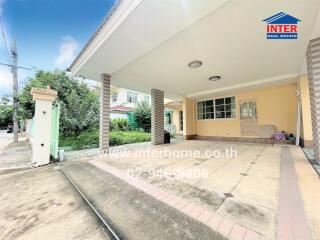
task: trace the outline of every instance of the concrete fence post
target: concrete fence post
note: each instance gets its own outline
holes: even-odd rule
[[[49,163],[50,157],[50,148],[51,126],[51,120],[52,102],[56,99],[57,95],[57,91],[51,90],[49,86],[47,89],[39,88],[32,88],[31,93],[35,102],[35,109],[34,122],[35,126],[34,133],[34,140],[32,146],[32,161],[35,166],[39,166],[44,165]]]

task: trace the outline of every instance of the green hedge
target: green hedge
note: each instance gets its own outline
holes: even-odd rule
[[[78,150],[90,148],[95,148],[99,146],[99,130],[95,129],[84,132],[77,136],[60,136],[59,143],[59,147],[66,148],[70,147],[74,150]],[[137,143],[151,141],[151,137],[150,133],[135,131],[111,131],[109,136],[109,140],[110,146],[114,146],[133,143]]]
[[[110,131],[109,142],[110,146],[115,146],[120,145],[133,143],[137,143],[151,141],[151,137],[150,133],[135,131],[112,131],[111,133]]]

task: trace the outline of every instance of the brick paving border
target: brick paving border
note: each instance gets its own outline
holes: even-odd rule
[[[296,171],[294,166],[294,162],[291,155],[290,151],[288,147],[282,147],[281,160],[280,190],[279,193],[279,203],[277,220],[278,224],[277,231],[277,239],[280,240],[286,239],[307,240],[311,240],[312,238],[311,233],[306,215],[304,209],[304,204],[300,192],[298,184]]]
[[[160,201],[176,209],[190,217],[199,221],[211,228],[214,231],[220,233],[231,240],[268,240],[270,239],[258,233],[236,223],[213,212],[199,206],[189,201],[161,188],[134,177],[127,175],[126,172],[117,169],[107,164],[100,162],[96,160],[91,160],[88,162],[102,170],[111,174],[121,179],[129,184],[151,196]]]

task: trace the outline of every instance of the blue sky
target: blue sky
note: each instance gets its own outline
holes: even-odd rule
[[[18,64],[22,66],[33,67],[46,70],[65,69],[78,53],[98,27],[115,2],[115,0],[0,0],[0,16],[7,40],[10,48],[13,39],[16,39],[18,52]],[[9,67],[0,67],[0,96],[4,94],[11,93],[12,79]],[[21,70],[19,72],[19,82],[21,88],[25,81],[33,72]],[[0,62],[8,63],[8,55],[3,45],[3,38],[0,48]]]

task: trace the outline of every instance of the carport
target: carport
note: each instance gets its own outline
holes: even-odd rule
[[[317,102],[316,87],[318,46],[320,31],[318,15],[319,11],[319,1],[265,1],[255,2],[248,0],[220,1],[158,1],[124,0],[117,3],[93,36],[69,68],[73,74],[101,82],[101,97],[100,146],[102,150],[108,149],[108,140],[110,104],[110,84],[152,94],[152,143],[157,144],[163,143],[163,113],[164,109],[163,98],[182,101],[183,119],[183,134],[186,139],[198,138],[205,139],[246,141],[255,142],[266,142],[273,134],[262,134],[265,128],[272,126],[275,132],[284,131],[302,138],[303,142],[315,145],[315,153],[318,157]],[[279,24],[285,24],[294,26],[296,39],[269,39],[268,30]],[[310,118],[310,105],[312,106],[314,117]],[[307,78],[307,62],[310,70]],[[301,125],[301,111],[304,118]],[[313,137],[310,129],[313,125]],[[304,102],[305,97],[310,102]]]
[[[110,84],[151,94],[152,122],[152,146],[143,150],[160,151],[165,148],[180,150],[195,150],[204,151],[211,149],[225,151],[226,147],[234,147],[239,155],[234,158],[190,157],[186,158],[135,156],[134,152],[124,157],[107,155],[91,163],[139,188],[145,192],[210,226],[214,229],[233,239],[306,239],[319,238],[319,208],[315,199],[319,199],[319,183],[318,178],[299,147],[284,145],[275,145],[272,139],[273,133],[284,131],[295,136],[305,144],[313,145],[316,159],[319,160],[319,136],[318,129],[320,112],[318,91],[320,39],[319,1],[284,0],[280,1],[223,0],[215,1],[206,0],[194,1],[188,0],[172,1],[122,0],[117,4],[69,68],[73,74],[101,82],[100,150],[109,150]],[[184,140],[192,140],[167,146],[160,145],[164,142],[164,97],[182,102]],[[298,39],[269,39],[268,27],[275,19],[296,19],[295,28]],[[165,168],[176,169],[208,169],[209,176],[198,179],[178,179],[175,174],[160,178],[148,175],[148,169],[159,170]],[[130,178],[124,171],[135,170],[143,181]]]

